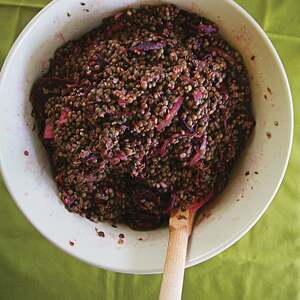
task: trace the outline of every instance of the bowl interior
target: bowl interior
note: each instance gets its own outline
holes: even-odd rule
[[[77,37],[100,24],[102,18],[130,5],[137,6],[144,3],[157,4],[161,1],[115,0],[108,1],[86,0],[86,6],[81,6],[79,2],[71,0],[56,0],[38,15],[26,28],[16,42],[8,57],[2,70],[0,86],[0,96],[2,100],[2,108],[0,112],[0,155],[2,172],[8,187],[18,206],[37,229],[46,237],[68,253],[99,267],[122,272],[137,273],[154,273],[162,271],[167,244],[168,235],[166,228],[148,232],[135,232],[120,224],[116,229],[106,223],[96,224],[66,211],[58,198],[56,186],[52,179],[46,154],[37,136],[37,132],[32,130],[31,106],[29,102],[29,95],[32,84],[47,68],[48,62],[55,50],[66,41]],[[200,14],[219,24],[222,35],[236,48],[241,52],[248,69],[252,87],[253,107],[257,125],[247,148],[243,153],[232,175],[230,183],[217,200],[208,207],[210,218],[201,218],[196,223],[188,251],[187,266],[202,262],[222,251],[236,241],[251,228],[265,210],[275,194],[284,175],[291,146],[293,120],[290,90],[281,62],[271,44],[257,24],[239,7],[233,1],[207,0],[175,0],[169,1],[183,8]],[[118,243],[118,233],[123,233],[125,237],[123,245]],[[105,238],[101,238],[96,234],[95,227],[105,233]],[[29,156],[23,156],[24,150],[29,151]],[[70,246],[69,240],[74,241],[74,246]],[[244,175],[249,170],[249,176]]]

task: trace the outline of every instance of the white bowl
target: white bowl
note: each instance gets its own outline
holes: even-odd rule
[[[56,49],[66,41],[77,37],[100,24],[102,18],[130,5],[139,5],[146,2],[138,0],[82,0],[87,4],[83,7],[78,0],[56,0],[51,3],[30,22],[16,41],[8,56],[1,72],[0,91],[1,104],[0,119],[0,156],[2,172],[7,186],[16,203],[28,219],[46,238],[65,251],[89,263],[102,268],[121,272],[145,274],[162,272],[168,239],[168,232],[166,228],[148,232],[135,232],[124,226],[113,227],[106,223],[97,224],[68,212],[59,200],[55,184],[51,176],[46,154],[36,132],[32,132],[31,106],[29,102],[29,94],[33,83],[47,67],[47,63]],[[286,75],[279,57],[267,36],[255,21],[240,7],[232,1],[210,0],[172,0],[174,4],[209,18],[219,25],[222,35],[236,48],[242,53],[251,78],[253,98],[253,107],[257,124],[250,142],[234,171],[229,185],[214,204],[209,218],[205,218],[200,224],[196,225],[191,239],[186,266],[191,266],[204,261],[216,255],[237,241],[256,223],[268,206],[277,191],[285,173],[291,149],[293,129],[292,99]],[[118,243],[118,233],[125,233],[125,241],[122,245]],[[95,227],[105,233],[105,238],[100,238],[95,231]],[[26,149],[30,156],[22,155]],[[267,138],[267,132],[271,132],[271,138]],[[70,240],[74,242],[73,246],[69,245]],[[248,170],[250,175],[244,176]],[[278,121],[278,127],[273,123]],[[153,4],[158,2],[148,1]]]

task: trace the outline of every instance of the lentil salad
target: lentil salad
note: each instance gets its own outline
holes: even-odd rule
[[[171,4],[157,6],[147,6],[136,9],[128,9],[105,19],[101,25],[77,40],[68,42],[56,51],[47,73],[36,82],[32,90],[31,99],[39,133],[48,152],[61,199],[67,209],[95,221],[124,222],[135,229],[151,229],[159,226],[169,215],[172,209],[181,206],[196,205],[200,207],[224,189],[232,167],[249,137],[255,123],[251,110],[251,96],[249,82],[242,56],[221,37],[215,24],[200,16],[180,9]]]

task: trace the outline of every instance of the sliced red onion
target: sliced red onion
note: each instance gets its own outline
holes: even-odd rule
[[[118,105],[124,108],[126,106],[126,102],[124,98],[119,98],[117,101]]]
[[[207,139],[205,135],[203,138],[203,139],[202,143],[200,147],[196,152],[189,163],[189,164],[191,167],[196,165],[199,161],[199,160],[203,158],[203,156],[206,152],[207,144]]]
[[[200,150],[204,156],[205,152],[206,154],[207,144],[207,137],[205,136],[204,135],[202,143],[200,147]]]
[[[115,14],[114,17],[115,20],[119,19],[123,14],[123,12],[119,12]]]
[[[173,119],[177,114],[183,102],[183,96],[179,96],[174,103],[170,111],[167,115],[165,119],[160,122],[156,127],[158,131],[158,132],[162,132],[164,129],[170,125]]]
[[[130,48],[131,51],[138,51],[136,52],[143,51],[147,51],[159,49],[163,48],[166,44],[166,42],[164,41],[157,42],[151,41],[144,41],[146,42],[142,42],[139,44]]]
[[[58,125],[61,125],[67,122],[67,119],[69,110],[67,109],[66,109],[62,111],[58,121],[57,122]]]
[[[202,98],[203,97],[203,93],[200,91],[198,90],[193,93],[194,101],[198,104]]]
[[[218,32],[218,27],[216,25],[204,24],[199,24],[196,28],[198,32],[200,32],[206,34],[214,33]]]
[[[91,174],[87,175],[85,177],[86,182],[90,183],[96,181],[97,179],[97,177],[95,175]]]
[[[190,211],[193,212],[197,211],[199,209],[204,206],[207,202],[211,200],[214,195],[212,192],[208,194],[204,197],[195,203],[192,204],[189,208]]]
[[[168,140],[167,138],[163,143],[160,149],[159,148],[159,153],[161,156],[165,156],[166,154],[167,148],[170,142],[169,138]]]
[[[86,160],[88,162],[92,161],[90,162],[96,162],[97,160],[97,158],[95,156],[91,155],[87,157]]]
[[[180,199],[179,198],[176,194],[177,193],[172,193],[170,199],[168,206],[164,209],[164,213],[166,214],[170,213],[175,206],[176,206]]]
[[[194,155],[189,163],[190,166],[195,166],[202,157],[202,153],[199,151],[197,151]]]
[[[76,198],[75,196],[66,196],[63,201],[65,205],[70,206],[75,202]]]
[[[54,132],[52,122],[51,124],[50,120],[46,120],[45,128],[44,129],[43,138],[46,139],[54,139]]]
[[[122,151],[118,153],[116,157],[121,161],[127,161],[128,159],[127,155],[123,152]]]

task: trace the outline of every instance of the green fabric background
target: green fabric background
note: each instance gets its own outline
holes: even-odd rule
[[[295,300],[300,299],[300,184],[299,176],[300,172],[300,81],[300,0],[239,0],[238,2],[259,22],[271,38],[283,61],[288,74],[294,99],[295,119],[294,145],[287,173],[280,190],[269,209],[255,227],[248,234],[232,247],[216,257],[200,265],[190,268],[186,272],[183,294],[183,299],[228,300],[284,299]],[[89,266],[64,253],[44,239],[28,222],[16,207],[0,178],[0,299],[45,299],[131,299],[157,299],[159,291],[161,277],[159,275],[147,276],[128,275],[109,272]],[[0,66],[4,61],[5,57],[13,42],[26,24],[49,0],[0,0]]]

